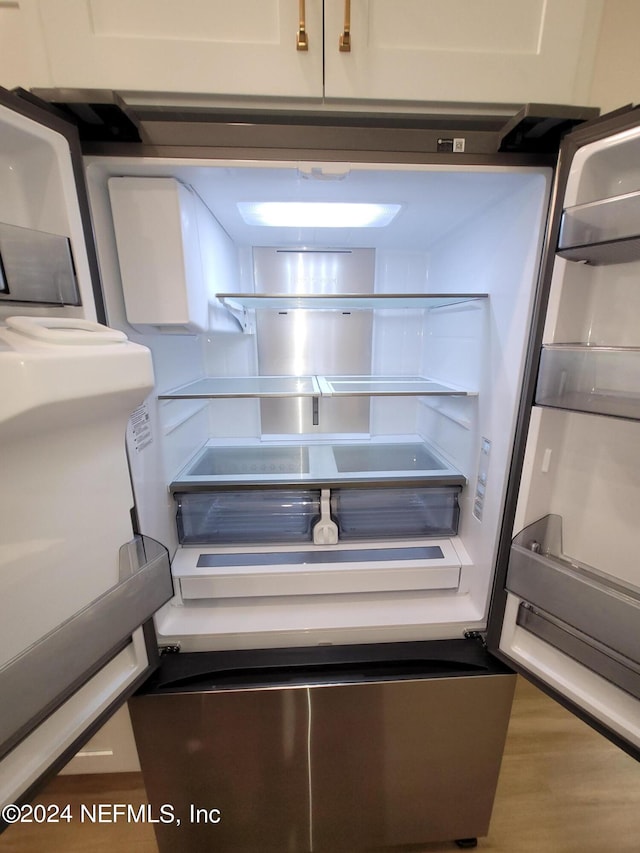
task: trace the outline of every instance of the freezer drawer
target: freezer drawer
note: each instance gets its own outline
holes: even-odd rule
[[[475,641],[442,642],[194,654],[167,657],[158,675],[129,703],[147,791],[152,804],[172,803],[182,825],[157,825],[156,832],[160,853],[214,849],[220,853],[329,853],[397,849],[404,846],[487,834],[515,680],[512,674],[488,656]],[[221,817],[218,823],[188,820],[198,808]]]

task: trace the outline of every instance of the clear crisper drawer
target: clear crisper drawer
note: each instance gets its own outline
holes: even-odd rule
[[[320,516],[320,492],[313,490],[274,490],[270,490],[176,493],[178,534],[181,544],[232,544],[273,542],[286,543],[311,542],[313,526]]]
[[[351,539],[456,535],[459,515],[458,496],[462,488],[453,486],[440,488],[336,489],[332,491],[331,504],[331,514],[339,529],[339,538],[345,540]]]
[[[638,420],[640,416],[640,349],[561,344],[543,347],[536,393],[536,403],[539,405]]]

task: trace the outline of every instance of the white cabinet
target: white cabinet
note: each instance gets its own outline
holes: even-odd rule
[[[63,87],[175,93],[206,93],[235,96],[256,95],[274,97],[318,98],[322,97],[322,0],[306,0],[306,29],[310,33],[307,51],[299,51],[296,46],[299,21],[298,0],[183,0],[179,3],[150,0],[20,0],[26,12],[37,8],[38,15],[29,14],[30,37],[41,42],[48,59],[50,78],[36,81],[36,85]]]
[[[583,103],[587,100],[603,0],[446,0],[305,0],[234,0],[183,0],[182,4],[142,0],[21,0],[31,44],[40,43],[47,62],[42,62],[31,85],[113,89],[130,92],[207,94],[235,98],[248,96],[343,101],[522,103],[526,102]],[[303,8],[308,50],[297,50],[297,39]],[[340,50],[340,40],[348,16],[352,50]]]
[[[135,772],[140,770],[135,741],[127,707],[123,706],[114,714],[61,771],[61,775],[70,775],[92,773]]]
[[[481,0],[355,0],[351,4],[351,52],[339,52],[338,39],[343,26],[344,0],[325,0],[325,97],[336,98],[443,102],[586,103],[602,5],[600,0]]]

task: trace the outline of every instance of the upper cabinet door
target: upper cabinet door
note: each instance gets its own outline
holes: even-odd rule
[[[552,103],[585,103],[589,91],[590,75],[602,8],[601,0],[517,0],[380,0],[325,0],[325,97],[342,98],[443,102]],[[341,50],[339,42],[350,6],[350,51]]]
[[[42,43],[48,62],[48,79],[37,80],[31,85],[149,92],[309,98],[322,98],[322,0],[308,0],[303,4],[293,0],[183,0],[179,3],[159,3],[155,0],[24,0],[23,5],[30,41]],[[307,43],[307,50],[298,50],[298,35],[303,17]]]
[[[489,103],[587,103],[603,0],[446,0],[234,0],[186,0],[174,4],[144,0],[22,0],[19,7],[31,72],[22,86],[121,90],[125,93],[155,93],[166,97],[176,93],[219,96],[374,101]]]

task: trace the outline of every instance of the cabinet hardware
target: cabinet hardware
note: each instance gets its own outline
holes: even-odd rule
[[[351,52],[351,46],[350,22],[351,14],[351,0],[345,0],[344,25],[343,33],[340,35],[339,42],[339,52]]]
[[[305,0],[299,0],[299,23],[296,46],[298,51],[308,51],[308,36],[306,30]]]

